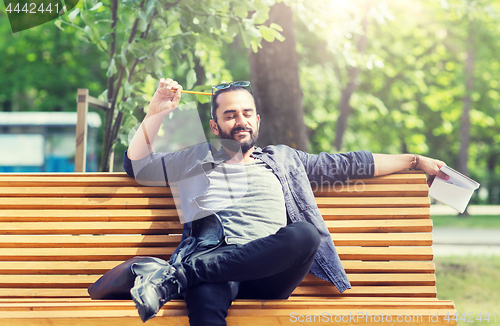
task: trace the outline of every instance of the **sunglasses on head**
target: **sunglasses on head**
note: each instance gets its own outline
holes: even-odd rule
[[[224,83],[223,83],[212,86],[212,97],[214,94],[214,88],[216,93],[217,89],[218,90],[226,89],[232,86],[239,87],[250,87],[250,82],[248,81],[234,81],[236,82]]]
[[[212,98],[217,91],[229,88],[232,86],[239,87],[247,87],[252,95],[253,95],[253,93],[249,81],[234,81],[236,82],[223,83],[215,85],[212,86]],[[213,113],[211,108],[210,115],[211,113],[211,117],[213,120]]]

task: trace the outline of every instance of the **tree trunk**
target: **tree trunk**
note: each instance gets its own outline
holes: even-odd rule
[[[475,53],[474,46],[475,40],[473,31],[471,26],[469,33],[467,43],[467,56],[465,64],[465,71],[466,93],[463,99],[463,109],[460,121],[460,149],[458,159],[458,170],[465,175],[469,175],[467,163],[468,161],[468,152],[470,141],[470,111],[472,107],[472,100],[471,95],[474,88],[474,61]],[[467,211],[459,215],[467,216],[469,215]]]
[[[468,150],[470,142],[470,111],[472,107],[472,100],[471,96],[474,86],[474,78],[473,74],[474,68],[474,58],[475,54],[474,47],[474,37],[471,31],[467,41],[468,46],[465,70],[466,94],[463,99],[463,109],[460,121],[460,143],[461,145],[458,160],[458,169],[462,174],[468,175],[468,168],[467,164],[468,158]]]
[[[208,140],[214,137],[209,125],[211,104],[210,102],[202,104],[197,102],[198,113],[200,117],[204,131],[206,139]],[[205,85],[206,81],[206,72],[204,68],[201,63],[200,59],[193,53],[195,66],[194,67],[195,72],[197,77],[197,80],[195,86],[201,85]]]
[[[282,3],[273,6],[270,11],[270,15],[267,24],[276,23],[283,28],[282,35],[286,38],[284,42],[275,41],[271,43],[263,40],[261,49],[256,53],[250,52],[249,59],[251,80],[256,102],[257,110],[261,117],[261,125],[258,145],[263,146],[270,144],[285,144],[297,149],[307,151],[309,147],[306,127],[304,123],[304,110],[302,104],[303,94],[300,86],[298,60],[298,55],[296,49],[296,39],[294,30],[293,15],[291,8]]]
[[[348,67],[348,78],[346,86],[342,89],[339,107],[340,114],[337,121],[336,134],[334,142],[334,147],[339,151],[341,150],[344,134],[347,128],[348,118],[351,112],[350,99],[352,95],[355,91],[358,85],[358,78],[360,70],[359,64],[355,67]],[[363,20],[363,33],[360,37],[357,44],[357,53],[361,54],[365,52],[367,44],[367,39],[366,35],[368,22],[367,21],[367,17],[368,5]]]
[[[103,148],[101,160],[100,171],[103,172],[109,172],[110,164],[110,154],[112,149],[111,138],[113,122],[114,112],[114,105],[106,111],[104,125],[104,131]],[[110,44],[109,56],[110,60],[110,64],[115,54],[116,48],[116,33],[114,29],[118,21],[117,15],[118,11],[118,0],[112,0],[111,21],[111,28],[113,31],[111,34],[112,40]],[[113,100],[113,96],[115,91],[114,87],[115,79],[115,75],[108,77],[107,86],[108,93],[107,94],[107,102],[112,104]]]
[[[498,158],[500,157],[500,153],[494,152],[489,155],[488,162],[488,181],[487,185],[488,191],[488,204],[492,205],[496,205],[500,204],[499,188],[500,184],[499,180],[495,174],[495,170],[497,165]]]

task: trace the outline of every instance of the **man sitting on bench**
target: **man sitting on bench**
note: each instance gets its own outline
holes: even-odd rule
[[[256,299],[286,299],[301,282],[308,272],[332,283],[342,292],[351,287],[325,223],[316,204],[310,182],[330,184],[354,178],[364,178],[417,168],[426,172],[431,178],[437,176],[448,178],[439,170],[445,162],[412,154],[390,155],[359,151],[340,154],[310,154],[282,145],[260,148],[254,146],[259,133],[260,117],[257,112],[249,82],[238,82],[216,85],[213,89],[210,128],[221,139],[222,148],[216,152],[208,142],[174,153],[155,153],[153,145],[164,117],[177,108],[181,97],[182,88],[175,80],[162,78],[150,104],[149,111],[130,144],[124,158],[125,171],[142,183],[159,180],[178,184],[183,218],[185,223],[182,240],[169,261],[153,272],[138,275],[130,292],[143,322],[154,317],[162,306],[172,298],[185,297],[190,325],[225,325],[228,308],[235,298]]]

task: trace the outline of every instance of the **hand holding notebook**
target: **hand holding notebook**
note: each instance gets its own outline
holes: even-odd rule
[[[455,209],[461,213],[464,212],[474,191],[479,188],[480,184],[455,170],[447,166],[443,166],[440,170],[444,173],[449,176],[448,181],[437,176],[433,181],[428,194],[433,198]]]

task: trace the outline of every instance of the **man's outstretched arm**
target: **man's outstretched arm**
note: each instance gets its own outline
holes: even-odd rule
[[[375,171],[374,176],[384,175],[412,168],[413,167],[417,169],[422,170],[429,175],[431,182],[435,176],[445,179],[450,178],[439,169],[446,164],[442,161],[419,155],[418,156],[418,164],[413,164],[415,158],[415,154],[398,154],[394,155],[388,154],[373,154],[373,155],[375,167]]]

